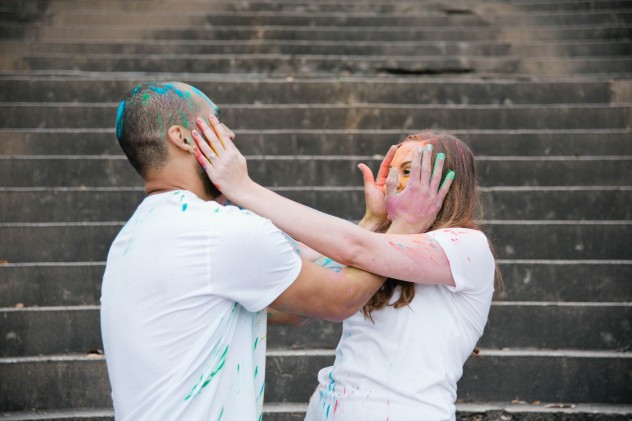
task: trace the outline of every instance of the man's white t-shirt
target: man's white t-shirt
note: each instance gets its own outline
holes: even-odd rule
[[[101,308],[101,326],[116,420],[257,420],[261,418],[264,389],[266,336],[266,309],[297,277],[302,263],[284,235],[268,220],[232,206],[223,206],[213,201],[205,202],[189,191],[173,191],[147,197],[115,239],[109,253],[102,287]]]
[[[331,421],[383,420],[396,421],[427,421],[454,420],[457,383],[462,374],[462,368],[484,330],[494,289],[493,283],[495,268],[494,260],[486,238],[479,230],[459,229],[440,229],[429,233],[440,245],[447,256],[456,286],[415,284],[415,297],[409,306],[397,308],[390,306],[371,312],[375,323],[364,318],[361,312],[344,321],[341,339],[337,348],[334,366],[321,369],[318,376],[319,385],[310,401],[306,421],[326,420]],[[395,302],[399,297],[399,287],[390,301]]]

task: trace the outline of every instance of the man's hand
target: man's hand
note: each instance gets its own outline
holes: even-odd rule
[[[389,218],[392,222],[388,232],[394,234],[422,233],[427,231],[434,221],[441,208],[445,197],[455,176],[454,171],[448,171],[444,183],[439,187],[445,156],[442,152],[437,155],[433,172],[431,161],[432,145],[427,145],[423,148],[417,148],[413,153],[410,177],[405,189],[397,194],[397,170],[391,169],[386,181],[386,206]]]
[[[372,231],[382,231],[387,228],[390,223],[388,219],[386,204],[384,193],[384,188],[389,171],[390,164],[399,145],[392,145],[381,163],[376,179],[375,180],[372,172],[369,167],[362,163],[357,166],[362,173],[364,182],[365,206],[366,206],[365,215],[358,225]]]
[[[194,152],[196,158],[214,184],[229,200],[239,203],[238,196],[254,183],[250,178],[248,174],[246,161],[243,155],[239,152],[215,115],[211,113],[209,119],[212,127],[209,127],[200,117],[196,121],[201,133],[194,129],[191,133],[196,145]]]

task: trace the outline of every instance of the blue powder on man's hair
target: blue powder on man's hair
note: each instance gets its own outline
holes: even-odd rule
[[[125,100],[124,100],[120,102],[117,112],[116,121],[116,135],[118,140],[120,141],[122,137],[123,133],[124,116],[125,108]]]

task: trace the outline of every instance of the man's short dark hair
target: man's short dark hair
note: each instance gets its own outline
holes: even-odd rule
[[[160,169],[167,160],[168,149],[166,141],[166,136],[168,128],[174,125],[180,125],[189,128],[200,108],[190,92],[181,89],[172,82],[152,82],[139,85],[127,93],[119,105],[116,120],[116,135],[120,145],[130,162],[139,174],[144,177],[152,170]]]

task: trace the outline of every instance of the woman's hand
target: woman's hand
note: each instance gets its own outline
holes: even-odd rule
[[[437,155],[433,172],[431,161],[432,145],[427,145],[423,148],[417,148],[413,153],[410,177],[405,189],[397,194],[397,172],[394,168],[389,172],[386,182],[386,206],[389,218],[392,222],[388,232],[393,234],[414,232],[419,233],[425,232],[430,228],[441,208],[445,197],[455,176],[454,171],[448,171],[444,183],[439,187],[445,156],[442,152]]]
[[[239,195],[243,193],[254,183],[250,178],[248,174],[246,160],[235,146],[215,115],[211,113],[209,117],[211,128],[200,117],[196,121],[201,133],[196,130],[191,131],[192,136],[197,146],[194,150],[195,157],[203,168],[210,179],[214,184],[229,200],[239,203]]]
[[[386,229],[390,223],[388,217],[384,192],[384,188],[389,171],[390,164],[399,145],[392,145],[381,163],[376,179],[369,167],[362,163],[357,166],[362,173],[364,182],[365,206],[365,214],[359,225],[364,228],[374,231],[382,231]]]

